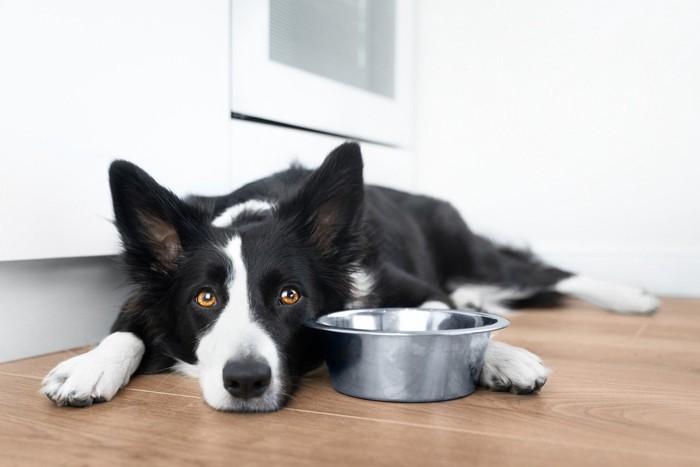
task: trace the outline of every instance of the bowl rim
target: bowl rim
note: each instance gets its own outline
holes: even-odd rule
[[[306,326],[317,330],[349,334],[392,336],[430,336],[463,335],[483,333],[496,331],[508,327],[511,321],[500,316],[475,310],[467,310],[432,308],[404,307],[387,307],[385,308],[366,308],[336,311],[322,314],[305,322]],[[495,319],[494,323],[488,325],[471,328],[437,330],[415,331],[405,331],[395,332],[380,330],[368,330],[353,328],[347,328],[329,325],[317,321],[325,316],[334,315],[346,316],[363,312],[378,312],[397,311],[399,310],[413,310],[443,312],[473,316],[480,316]]]

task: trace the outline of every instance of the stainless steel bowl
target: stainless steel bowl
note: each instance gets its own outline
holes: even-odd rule
[[[381,401],[420,402],[449,400],[466,396],[475,390],[483,363],[486,346],[491,332],[509,326],[508,320],[497,316],[473,311],[407,308],[351,310],[331,313],[309,321],[307,325],[322,332],[325,337],[327,366],[335,389],[350,396]]]

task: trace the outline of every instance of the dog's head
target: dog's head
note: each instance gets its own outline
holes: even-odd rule
[[[350,278],[363,247],[361,228],[363,220],[363,166],[359,146],[347,143],[333,151],[319,168],[288,189],[265,211],[225,227],[213,225],[214,212],[180,198],[158,184],[142,170],[128,162],[116,161],[110,169],[110,180],[117,226],[122,238],[125,263],[138,290],[130,308],[136,322],[172,356],[195,365],[206,402],[215,409],[241,411],[269,411],[281,408],[302,373],[320,363],[317,347],[303,323],[322,312],[338,309],[354,296]]]

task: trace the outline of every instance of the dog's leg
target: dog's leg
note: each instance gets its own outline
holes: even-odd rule
[[[529,394],[538,390],[545,384],[550,372],[544,365],[541,359],[536,355],[524,349],[507,345],[501,342],[490,340],[486,350],[484,362],[479,381],[480,385],[494,391],[508,391],[514,394]]]
[[[115,332],[106,337],[97,347],[86,353],[64,361],[54,368],[43,380],[42,392],[59,406],[66,405],[80,407],[90,406],[94,402],[110,401],[119,390],[127,384],[131,376],[139,366],[145,350],[144,342],[132,332]]]
[[[636,313],[647,314],[655,312],[659,306],[659,299],[639,288],[602,281],[579,275],[575,275],[558,282],[553,288],[557,292],[570,295],[611,311],[621,313]]]

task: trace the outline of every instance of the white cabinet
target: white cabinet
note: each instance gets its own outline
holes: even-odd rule
[[[224,192],[231,186],[227,171],[220,168],[228,166],[229,83],[228,76],[229,4],[227,0],[198,1],[78,0],[2,0],[0,10],[0,260],[9,260],[113,254],[117,252],[116,232],[111,223],[112,213],[107,176],[109,162],[117,157],[137,162],[177,192]]]

